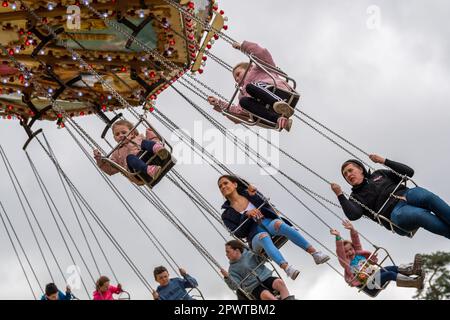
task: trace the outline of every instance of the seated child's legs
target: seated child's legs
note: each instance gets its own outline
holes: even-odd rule
[[[245,90],[246,88],[247,93],[254,98],[260,101],[262,105],[268,105],[272,106],[275,102],[282,101],[282,99],[270,90],[269,91],[269,87],[273,87],[266,83],[261,82],[257,82],[255,83],[251,83],[247,84]]]
[[[273,293],[273,283],[278,279],[274,277],[270,277],[264,281],[257,287],[252,291],[252,295],[257,299],[266,300],[277,300]]]
[[[161,160],[164,160],[168,158],[170,154],[168,150],[164,148],[164,147],[160,142],[156,142],[149,140],[143,140],[141,144],[141,149],[145,151],[147,151],[148,152],[144,155],[143,160],[147,162],[148,160],[156,154]]]
[[[376,275],[375,280],[380,282],[378,284],[381,288],[387,282],[391,281],[395,281],[397,278],[398,272],[398,268],[395,266],[387,266],[389,267],[385,267],[378,272],[380,273],[379,278]]]
[[[273,123],[277,123],[277,121],[280,116],[281,115],[272,110],[272,108],[268,109],[267,109],[265,104],[259,102],[255,99],[250,97],[244,97],[240,99],[239,103],[241,107],[245,109],[251,113],[259,117],[267,120]]]
[[[128,167],[131,171],[144,172],[146,172],[147,168],[147,166],[146,162],[142,160],[136,155],[131,154],[127,156],[126,160]]]
[[[274,93],[273,90],[273,85],[262,82],[258,82],[254,83],[251,83],[246,86],[246,90],[248,94],[258,100],[263,104],[272,106],[276,102],[283,101],[288,102],[291,107],[294,109],[299,100],[299,97],[295,97],[291,100],[293,94],[285,89],[276,88]]]
[[[141,144],[141,149],[147,151],[146,155],[143,158],[144,161],[148,161],[154,154],[154,153],[153,149],[156,144],[156,142],[149,140],[143,140]]]

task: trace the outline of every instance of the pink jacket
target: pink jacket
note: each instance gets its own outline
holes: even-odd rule
[[[344,242],[343,240],[336,240],[336,251],[340,264],[344,268],[345,272],[345,280],[350,286],[355,287],[362,285],[356,278],[354,281],[355,275],[351,269],[350,264],[351,260],[347,257],[345,253]],[[352,229],[350,233],[352,243],[355,250],[355,254],[363,256],[367,259],[371,256],[371,252],[362,249],[362,247],[359,236],[358,232]],[[375,257],[371,260],[375,263],[378,261]]]
[[[111,155],[111,160],[123,167],[127,169],[126,157],[131,154],[136,155],[141,149],[140,147],[143,140],[151,140],[156,142],[160,142],[156,134],[151,129],[147,128],[145,137],[141,134],[136,135],[135,137],[131,139],[132,142],[125,143]],[[119,171],[108,163],[98,159],[97,164],[104,173],[111,175],[118,173]]]
[[[108,289],[105,293],[102,293],[98,291],[94,291],[93,296],[93,300],[114,300],[113,295],[114,294],[119,294],[123,291],[122,290],[118,288],[111,285],[110,285]]]
[[[263,70],[254,64],[253,63],[245,78],[241,86],[239,95],[239,99],[250,96],[245,89],[246,85],[253,82],[265,82],[269,84],[273,84],[273,79]],[[259,46],[258,44],[247,41],[244,41],[241,46],[241,50],[246,53],[251,54],[257,58],[272,66],[276,66],[271,54],[268,50]],[[273,74],[276,80],[276,86],[282,89],[292,90],[288,84],[284,80],[280,78],[275,74]],[[232,105],[229,110],[233,113],[239,114],[246,113],[239,104],[237,105]],[[220,100],[217,104],[224,110],[227,106],[227,102]]]

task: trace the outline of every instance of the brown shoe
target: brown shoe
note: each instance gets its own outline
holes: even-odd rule
[[[291,117],[294,113],[295,112],[293,108],[287,103],[283,101],[278,101],[273,104],[274,111],[283,116],[287,118]]]
[[[398,272],[404,275],[410,276],[411,275],[422,275],[423,271],[422,270],[423,259],[421,255],[416,253],[413,264],[401,265],[398,268]]]

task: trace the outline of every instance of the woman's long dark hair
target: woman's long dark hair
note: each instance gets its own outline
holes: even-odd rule
[[[243,179],[237,176],[233,175],[225,175],[227,174],[220,176],[217,182],[218,185],[219,183],[219,181],[224,178],[227,179],[233,183],[237,183],[237,190],[238,194],[242,195],[243,194],[245,190],[247,190],[249,183]]]

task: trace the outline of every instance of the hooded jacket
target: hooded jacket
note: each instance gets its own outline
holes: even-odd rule
[[[402,179],[390,170],[377,170],[372,173],[365,170],[365,177],[363,182],[359,185],[353,187],[350,195],[377,213],[388,198],[388,202],[384,207],[380,214],[390,220],[391,213],[395,206],[399,200],[390,196],[401,180]],[[365,216],[377,222],[377,219],[368,211],[353,201],[346,198],[342,193],[338,198],[344,212],[348,219],[353,221]],[[385,165],[397,172],[411,178],[414,174],[414,170],[406,165],[386,159]],[[394,195],[402,196],[408,188],[401,184]],[[382,220],[383,225],[390,230],[390,224]],[[359,164],[364,169],[363,165]]]

